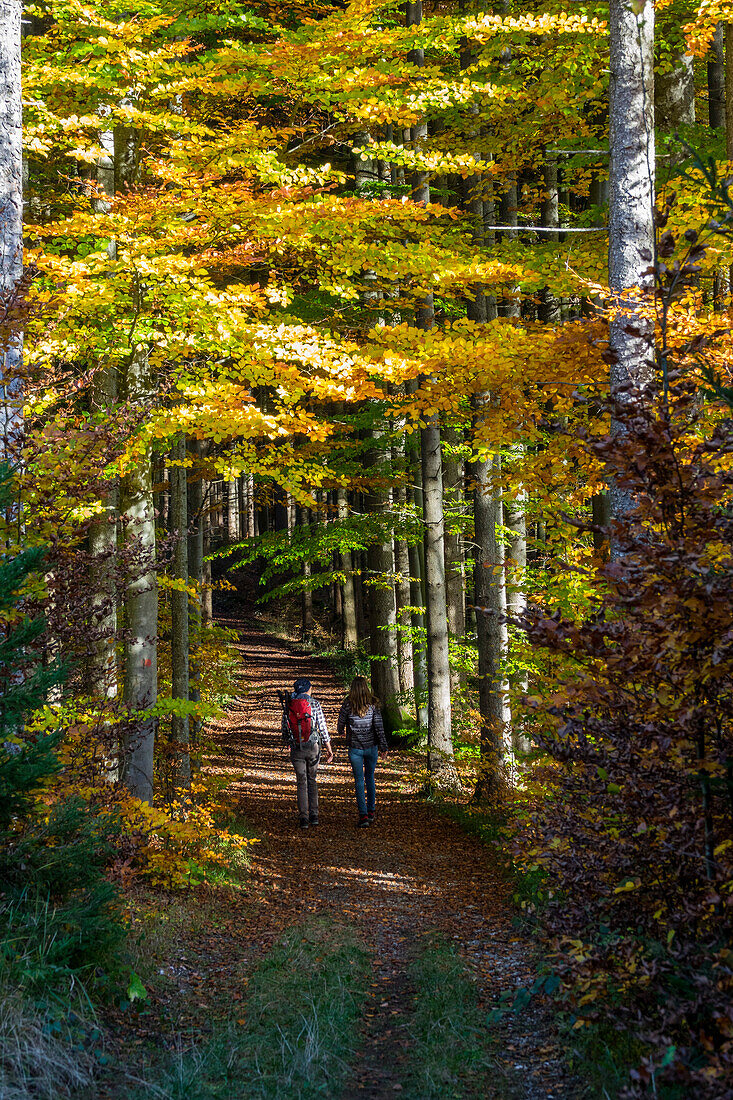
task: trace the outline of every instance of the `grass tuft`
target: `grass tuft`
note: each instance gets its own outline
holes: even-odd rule
[[[61,1100],[93,1085],[97,1063],[89,1042],[90,1036],[98,1033],[93,1025],[67,1006],[62,1011],[46,1004],[38,1004],[14,989],[0,987],[0,1097],[4,1100]]]
[[[247,999],[240,1017],[219,1022],[210,1041],[203,1046],[187,1045],[181,1037],[173,1055],[148,1084],[141,1097],[152,1091],[168,1100],[272,1100],[310,1100],[338,1096],[349,1071],[350,1061],[358,1043],[359,1022],[370,958],[351,930],[324,920],[310,920],[290,931],[260,962],[249,979]]]
[[[410,1053],[404,1095],[411,1100],[452,1100],[486,1094],[485,1075],[490,1071],[496,1083],[501,1075],[492,1052],[492,1036],[486,1025],[486,1019],[479,1006],[476,988],[467,969],[453,947],[437,935],[429,938],[410,970],[412,982],[417,990],[414,1013],[410,1023]],[[510,1089],[504,1087],[497,1093],[508,1100],[513,1095]]]

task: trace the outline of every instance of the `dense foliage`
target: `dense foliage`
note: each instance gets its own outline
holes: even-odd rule
[[[641,185],[626,197],[636,220],[621,248],[637,273],[620,286],[612,263],[619,202],[608,181],[620,100],[608,94],[625,57],[611,42],[618,3],[505,4],[499,14],[468,3],[224,4],[203,0],[38,0],[24,7],[24,275],[2,287],[4,454],[16,454],[14,499],[0,504],[0,799],[8,938],[38,905],[63,925],[43,965],[78,972],[109,956],[120,928],[105,875],[171,889],[207,879],[244,849],[222,781],[207,775],[208,723],[238,691],[233,631],[213,622],[212,591],[231,611],[272,602],[277,626],[371,674],[392,734],[425,753],[425,784],[485,801],[520,803],[515,842],[521,867],[543,873],[539,911],[580,1030],[609,1014],[633,1038],[631,1091],[653,1091],[664,1082],[705,1095],[730,1086],[731,686],[731,436],[721,397],[731,393],[731,238],[726,137],[721,5],[659,4],[651,65],[656,71],[658,164],[646,164],[644,186],[662,196],[655,217]],[[623,340],[643,346],[643,376],[618,385]],[[641,121],[628,146],[649,140],[653,92],[640,75]],[[647,34],[652,0],[638,0],[628,11]]]

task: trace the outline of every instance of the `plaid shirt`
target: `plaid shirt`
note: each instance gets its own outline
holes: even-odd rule
[[[330,745],[330,737],[327,728],[324,714],[320,703],[311,697],[312,728],[316,735],[319,741],[323,745]],[[287,715],[283,710],[281,729],[284,744],[293,744],[293,738],[288,724]],[[302,696],[293,696],[293,698],[302,698]]]

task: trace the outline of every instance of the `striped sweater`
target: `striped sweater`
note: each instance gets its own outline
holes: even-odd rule
[[[340,709],[337,728],[339,736],[346,734],[347,747],[366,749],[378,745],[380,751],[387,751],[388,747],[384,731],[383,721],[380,710],[374,706],[370,706],[363,716],[353,713],[348,697],[343,703]]]

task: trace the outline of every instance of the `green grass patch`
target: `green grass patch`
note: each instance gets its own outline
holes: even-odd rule
[[[350,1061],[358,1043],[359,1020],[370,962],[369,956],[350,929],[324,920],[310,920],[292,930],[261,960],[249,979],[247,999],[238,1017],[217,1023],[213,1037],[204,1045],[179,1042],[177,1051],[136,1096],[148,1096],[151,1088],[167,1100],[307,1100],[338,1096],[348,1073]]]
[[[574,1075],[585,1083],[588,1095],[593,1100],[614,1100],[629,1083],[629,1071],[636,1066],[648,1052],[644,1045],[630,1032],[616,1029],[607,1024],[592,1024],[581,1029],[571,1030],[569,1024],[566,1038],[569,1066]],[[655,1090],[655,1096],[671,1098],[671,1094]]]
[[[410,1053],[403,1095],[411,1100],[460,1100],[486,1094],[485,1074],[490,1071],[495,1083],[502,1073],[493,1056],[493,1038],[479,1005],[475,985],[466,967],[452,946],[437,936],[429,938],[409,970],[416,992],[414,1014],[410,1021]],[[508,1100],[513,1094],[508,1087],[499,1093]]]

